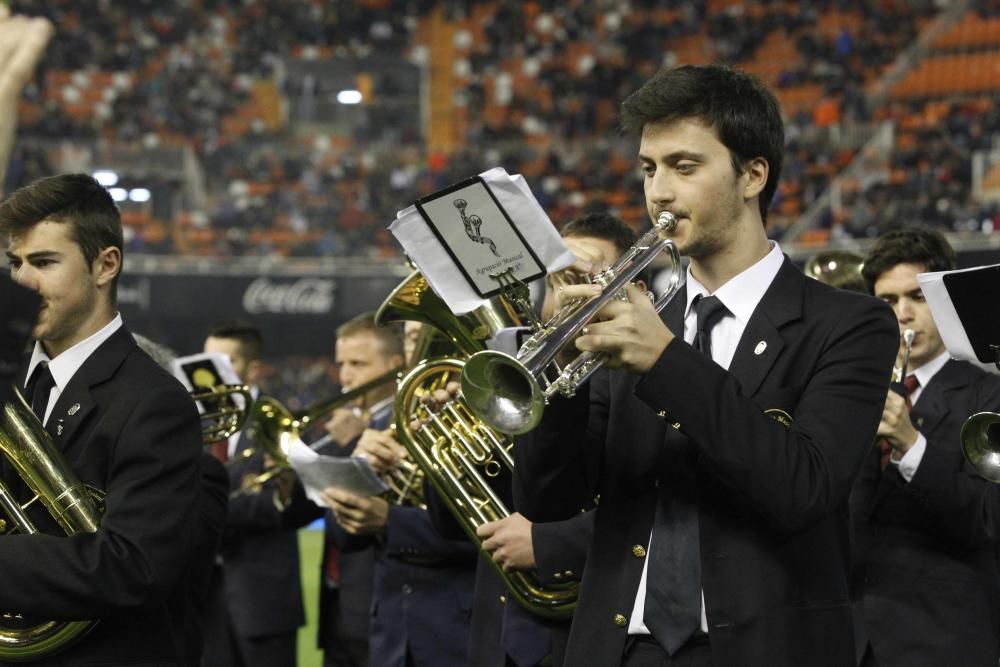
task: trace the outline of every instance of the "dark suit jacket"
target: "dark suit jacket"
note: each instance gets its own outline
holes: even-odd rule
[[[880,471],[878,447],[872,447],[851,496],[853,551],[852,592],[858,603],[858,646],[861,651],[869,640],[880,667],[958,664],[995,666],[1000,655],[1000,585],[994,550],[1000,535],[1000,488],[979,476],[966,460],[960,449],[960,431],[967,417],[977,412],[1000,410],[1000,378],[963,361],[948,361],[923,390],[910,416],[928,444],[913,479],[908,484],[892,465]]]
[[[338,544],[345,556],[355,551],[374,548],[374,580],[370,618],[370,665],[382,667],[406,667],[408,652],[417,666],[442,667],[465,667],[477,550],[466,540],[448,540],[434,526],[426,509],[391,505],[386,530],[375,537],[351,536],[335,525]],[[373,417],[372,428],[387,428],[390,414]]]
[[[228,494],[228,477],[222,464],[207,451],[203,451],[199,460],[201,471],[201,487],[194,552],[199,556],[192,560],[184,575],[184,580],[173,603],[177,609],[174,618],[179,619],[182,641],[180,650],[183,664],[194,667],[200,665],[203,653],[204,639],[212,630],[206,627],[209,617],[208,608],[211,603],[212,579],[215,573],[214,559],[219,549],[225,525]]]
[[[240,493],[230,496],[227,521],[221,549],[226,607],[234,633],[244,637],[262,637],[297,631],[305,622],[300,570],[300,558],[296,526],[285,525],[283,512],[274,502],[274,482],[267,482],[259,492]],[[264,453],[255,448],[249,457],[233,459],[228,466],[230,493],[240,490],[244,477],[256,477],[264,472]],[[237,452],[253,447],[253,436],[245,430],[240,437]]]
[[[702,585],[714,663],[722,665],[852,665],[854,658],[848,591],[847,500],[851,485],[875,434],[898,341],[898,329],[889,307],[870,297],[833,289],[805,277],[787,259],[748,322],[728,372],[679,339],[672,342],[646,375],[600,370],[576,399],[555,399],[546,409],[541,426],[515,443],[515,506],[534,521],[545,521],[569,516],[599,493],[595,531],[569,641],[567,665],[614,665],[620,662],[657,503],[657,484],[672,490],[672,474],[693,466],[697,476]],[[664,319],[674,333],[683,331],[684,292],[665,309]]]
[[[171,617],[169,602],[182,583],[184,570],[190,566],[199,503],[201,438],[200,421],[193,401],[180,383],[140,350],[124,326],[103,343],[76,372],[52,409],[47,429],[81,481],[105,492],[105,510],[98,532],[67,537],[38,503],[27,511],[43,534],[3,536],[0,551],[0,607],[47,619],[101,619],[91,633],[65,652],[40,664],[92,665],[105,664],[156,665],[178,664],[180,620]],[[4,459],[2,477],[18,498],[29,498],[24,484]]]

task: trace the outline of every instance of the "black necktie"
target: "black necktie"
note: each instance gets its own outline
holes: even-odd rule
[[[48,367],[48,362],[42,360],[37,366],[26,388],[30,398],[32,410],[41,422],[44,422],[45,412],[51,391],[55,384],[54,379]]]
[[[696,335],[694,341],[694,347],[710,358],[712,357],[711,350],[711,330],[715,325],[728,311],[724,304],[715,296],[706,296],[698,295],[692,305],[697,315]]]
[[[654,522],[653,536],[648,556],[647,582],[644,621],[653,636],[671,656],[700,628],[701,608],[701,577],[699,539],[697,488],[693,456],[680,456],[673,463],[673,469],[659,484],[658,502]],[[712,327],[729,311],[715,296],[699,297],[692,303],[697,315],[697,330],[693,346],[707,356],[711,356],[710,336]]]

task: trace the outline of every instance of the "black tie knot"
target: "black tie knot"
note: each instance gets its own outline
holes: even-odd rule
[[[714,295],[710,296],[698,295],[691,305],[695,311],[697,320],[694,347],[711,358],[711,330],[715,325],[728,311],[724,304]]]

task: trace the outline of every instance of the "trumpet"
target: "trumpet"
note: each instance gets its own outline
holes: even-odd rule
[[[894,368],[892,380],[896,383],[900,383],[904,381],[907,375],[909,361],[915,336],[915,332],[911,329],[905,329],[902,336],[904,347],[904,352],[901,364],[899,368]]]
[[[515,357],[497,351],[487,350],[472,355],[466,362],[461,378],[462,393],[471,411],[479,418],[500,432],[517,435],[532,430],[540,421],[544,407],[556,393],[571,397],[580,385],[607,360],[605,354],[583,353],[562,369],[555,362],[557,355],[569,345],[583,327],[613,298],[621,298],[624,288],[663,251],[670,257],[670,276],[667,288],[653,305],[659,313],[679,290],[682,275],[680,259],[676,246],[670,241],[660,238],[660,233],[673,231],[678,221],[670,212],[661,212],[653,226],[611,267],[596,276],[594,282],[604,287],[602,294],[566,308],[540,327],[521,347]]]

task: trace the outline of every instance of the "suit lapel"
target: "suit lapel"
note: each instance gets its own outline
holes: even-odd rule
[[[921,393],[918,401],[911,413],[911,419],[915,427],[924,434],[931,433],[949,413],[947,394],[952,391],[968,386],[968,377],[962,372],[964,367],[950,359],[933,377]]]
[[[51,412],[46,429],[64,453],[74,441],[74,436],[96,405],[90,389],[111,378],[128,354],[135,349],[136,345],[131,335],[123,325],[93,352],[73,376],[57,400]]]
[[[746,326],[729,368],[730,373],[738,380],[745,394],[753,395],[769,372],[786,344],[778,329],[790,321],[800,319],[802,312],[803,291],[805,278],[786,257],[782,266],[758,305]]]

